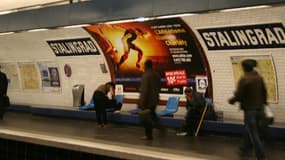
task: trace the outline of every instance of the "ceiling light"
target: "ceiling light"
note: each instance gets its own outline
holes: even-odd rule
[[[14,32],[2,32],[4,33],[0,33],[0,35],[6,35],[16,33]]]
[[[269,5],[262,5],[258,6],[246,7],[239,8],[235,8],[227,9],[220,10],[220,12],[229,12],[236,11],[247,10],[254,9],[267,8],[272,6]]]
[[[121,23],[132,22],[135,20],[131,19],[127,19],[129,20],[119,20],[115,21],[105,22],[107,24],[112,24]]]
[[[10,14],[11,13],[15,12],[15,10],[8,10],[6,11],[0,11],[0,15]]]
[[[65,26],[62,28],[76,28],[89,26],[91,24],[82,24],[78,25]]]
[[[29,30],[26,32],[35,32],[49,30],[45,28],[40,28],[42,29],[35,29]]]
[[[195,13],[183,13],[185,14],[181,14],[169,15],[157,17],[160,18],[173,18],[178,17],[189,16],[198,15]]]
[[[136,18],[135,21],[141,22],[149,20],[151,18],[140,17],[138,18]]]

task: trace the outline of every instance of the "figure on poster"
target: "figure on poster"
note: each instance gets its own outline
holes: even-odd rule
[[[148,34],[144,32],[143,31],[142,29],[138,28],[126,28],[118,25],[114,27],[116,28],[120,28],[124,30],[124,33],[121,39],[122,43],[123,43],[124,51],[123,55],[121,56],[117,66],[119,68],[128,58],[130,51],[130,49],[137,51],[138,55],[136,63],[136,68],[140,69],[140,62],[143,56],[143,52],[141,48],[133,42],[139,37],[146,38]]]
[[[98,126],[103,127],[107,125],[107,114],[106,109],[108,108],[112,108],[114,109],[114,113],[118,113],[120,110],[122,106],[122,104],[121,103],[117,103],[115,99],[114,100],[115,92],[115,84],[112,82],[107,82],[107,83],[99,85],[99,86],[94,92],[92,97],[94,102],[94,109],[96,112],[96,117]]]
[[[233,97],[229,99],[229,104],[234,104],[235,102],[239,102],[242,110],[244,111],[244,124],[245,128],[244,139],[243,145],[240,148],[240,156],[249,156],[253,149],[255,150],[255,154],[258,160],[265,160],[265,155],[263,145],[260,136],[260,132],[263,126],[261,126],[262,122],[264,119],[264,107],[267,103],[267,90],[263,79],[254,69],[257,65],[257,61],[252,59],[247,59],[242,61],[242,68],[244,72],[244,76],[239,79],[238,85]]]
[[[204,108],[205,104],[205,100],[202,94],[203,93],[199,93],[196,91],[196,87],[192,88],[193,87],[186,87],[184,90],[184,92],[186,100],[186,112],[185,121],[179,132],[175,135],[180,136],[192,136],[194,135],[201,117],[201,114]]]
[[[140,119],[145,129],[145,136],[142,137],[143,140],[151,140],[153,139],[153,135],[152,131],[153,129],[153,125],[157,125],[155,126],[160,129],[161,133],[165,132],[164,131],[164,127],[161,125],[160,120],[156,113],[156,108],[159,101],[159,94],[161,86],[160,77],[159,73],[153,70],[152,65],[152,61],[150,60],[146,60],[144,64],[144,68],[145,70],[142,76],[140,90],[140,94],[138,106],[141,110],[142,111],[138,114],[140,115]]]
[[[7,104],[6,104],[7,102],[6,101],[8,97],[7,96],[8,85],[8,81],[7,77],[5,73],[1,71],[1,65],[0,67],[0,119],[2,120],[6,110]]]

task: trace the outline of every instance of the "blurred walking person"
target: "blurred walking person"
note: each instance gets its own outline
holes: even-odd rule
[[[156,111],[157,105],[159,101],[159,94],[161,86],[160,80],[160,76],[158,72],[154,71],[152,65],[153,65],[151,60],[146,60],[144,64],[144,72],[142,76],[140,90],[140,94],[138,106],[142,111],[138,114],[140,114],[140,119],[145,129],[145,136],[142,137],[142,139],[147,140],[152,140],[153,138],[153,129],[154,125],[159,128],[161,132],[164,132],[164,129],[161,124],[160,121],[159,117],[156,115]]]
[[[229,104],[234,104],[235,102],[239,102],[242,110],[244,111],[244,123],[245,127],[244,140],[243,144],[240,148],[240,156],[249,156],[253,149],[254,149],[257,160],[265,160],[265,155],[263,145],[260,138],[261,123],[264,118],[264,107],[267,103],[267,92],[265,84],[263,79],[254,69],[257,65],[256,60],[250,59],[242,61],[242,67],[244,72],[244,76],[239,79],[238,85],[233,97],[229,99]]]

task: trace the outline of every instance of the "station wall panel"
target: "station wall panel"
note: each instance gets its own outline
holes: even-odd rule
[[[247,56],[251,57],[256,56],[267,56],[272,57],[276,73],[277,99],[275,102],[269,102],[275,115],[275,122],[285,124],[285,99],[283,98],[285,95],[285,72],[285,63],[284,47],[274,48],[232,49],[214,50],[208,49],[206,43],[198,31],[202,29],[216,28],[260,25],[269,24],[279,24],[283,25],[283,35],[285,22],[284,16],[285,6],[279,6],[267,8],[247,10],[243,11],[207,13],[190,16],[180,17],[192,30],[201,48],[205,54],[210,67],[210,71],[212,76],[213,90],[213,98],[217,111],[223,112],[225,121],[236,120],[242,121],[242,114],[237,105],[233,106],[228,104],[227,101],[232,95],[235,88],[234,76],[231,57],[243,56]],[[88,56],[56,57],[46,42],[49,40],[58,40],[87,37],[92,38],[83,28],[65,29],[62,28],[45,31],[37,32],[24,32],[0,36],[0,63],[8,63],[50,61],[57,63],[59,66],[61,81],[61,92],[55,94],[52,93],[25,91],[20,90],[16,91],[9,91],[12,103],[17,103],[21,104],[30,103],[34,105],[39,105],[65,106],[72,107],[72,86],[76,84],[85,84],[86,92],[86,102],[90,99],[94,90],[98,85],[112,79],[109,73],[102,73],[100,64],[107,62],[103,54]],[[71,64],[73,74],[71,78],[65,77],[63,69],[65,64]],[[125,12],[113,11],[120,17],[129,16]],[[151,7],[146,5],[146,12],[149,12],[148,7]],[[99,18],[105,15],[98,15]],[[52,18],[51,14],[47,17]],[[136,94],[134,98],[138,98]],[[143,12],[143,9],[138,12]],[[111,69],[107,68],[108,72]]]

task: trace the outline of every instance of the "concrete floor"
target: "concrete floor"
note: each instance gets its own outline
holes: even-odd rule
[[[110,123],[107,127],[103,128],[97,127],[95,121],[72,119],[53,117],[47,117],[29,114],[30,113],[11,112],[7,112],[3,121],[0,121],[0,130],[7,130],[17,132],[21,132],[30,133],[36,135],[43,135],[51,137],[58,137],[89,142],[105,144],[115,147],[119,146],[127,148],[127,152],[131,152],[131,150],[136,149],[139,153],[150,154],[157,154],[156,157],[167,157],[169,153],[168,159],[176,159],[169,156],[172,155],[180,156],[184,159],[225,160],[236,160],[243,159],[238,156],[237,150],[242,141],[240,135],[219,135],[212,133],[201,133],[201,135],[197,137],[177,137],[175,129],[168,128],[165,136],[161,137],[156,129],[154,133],[155,136],[153,141],[146,141],[138,139],[143,135],[144,131],[142,127],[130,125]],[[270,141],[268,140],[264,142],[266,154],[269,160],[283,160],[285,155],[285,141]],[[144,159],[142,158],[137,158],[133,156],[123,157],[119,155],[120,158],[129,159]],[[253,155],[252,157],[247,158],[247,160],[251,160],[255,159]],[[111,154],[108,152],[101,152],[104,154]],[[77,148],[80,150],[84,150],[84,148]],[[118,156],[115,154],[111,156]]]

